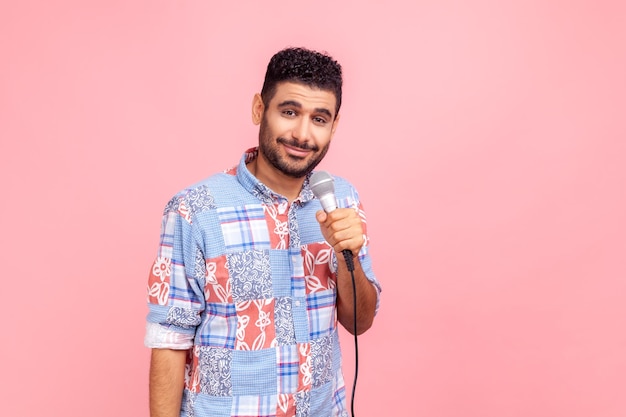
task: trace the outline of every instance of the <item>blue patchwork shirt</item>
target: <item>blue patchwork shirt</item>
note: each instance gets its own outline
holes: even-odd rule
[[[163,217],[159,249],[149,276],[147,325],[145,343],[148,348],[189,349],[181,417],[284,416],[318,417],[347,416],[335,303],[337,262],[334,251],[323,238],[314,214],[322,208],[309,187],[309,176],[305,181],[299,197],[291,203],[284,197],[273,192],[249,172],[245,165],[257,156],[258,149],[252,148],[244,154],[238,166],[216,175],[178,193],[166,206]],[[335,190],[339,207],[353,207],[362,217],[366,242],[359,254],[359,260],[367,277],[380,293],[380,286],[372,270],[368,246],[365,216],[356,190],[344,179],[335,177]]]

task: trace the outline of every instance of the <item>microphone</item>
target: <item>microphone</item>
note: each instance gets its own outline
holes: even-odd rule
[[[309,181],[312,192],[319,201],[323,209],[327,214],[338,208],[334,188],[334,181],[331,175],[325,171],[316,171],[311,176]],[[349,271],[354,271],[354,266],[352,252],[346,248],[342,253],[345,259]]]
[[[325,171],[315,171],[310,178],[310,186],[316,198],[320,200],[322,207],[325,212],[329,213],[338,208],[334,192],[334,181],[331,175]]]

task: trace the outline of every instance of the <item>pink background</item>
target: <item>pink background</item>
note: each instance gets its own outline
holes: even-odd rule
[[[373,329],[359,339],[361,364],[356,399],[356,416],[501,417],[622,417],[626,415],[626,11],[622,1],[380,1],[256,2],[77,0],[41,1],[3,1],[0,7],[0,123],[2,183],[1,246],[2,266],[0,416],[147,416],[148,351],[143,345],[147,271],[156,252],[162,207],[177,190],[236,163],[244,149],[256,143],[257,131],[250,118],[251,95],[260,90],[266,61],[279,48],[302,45],[331,52],[346,70],[343,116],[323,169],[351,178],[365,199],[377,272],[384,288],[381,310]],[[352,386],[354,348],[344,332],[345,377]]]

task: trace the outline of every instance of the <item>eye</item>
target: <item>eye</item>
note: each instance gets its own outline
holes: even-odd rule
[[[314,123],[322,125],[327,123],[327,120],[325,118],[318,116],[317,116],[313,118]]]
[[[288,117],[292,117],[296,116],[296,112],[292,110],[283,110],[282,113],[283,115]]]

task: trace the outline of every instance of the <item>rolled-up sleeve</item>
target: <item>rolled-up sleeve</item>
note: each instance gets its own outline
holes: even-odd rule
[[[166,207],[162,220],[160,241],[156,258],[151,267],[149,275],[147,293],[148,309],[147,322],[144,343],[148,348],[189,349],[193,344],[196,329],[200,322],[205,305],[203,293],[203,284],[206,274],[206,265],[200,242],[200,236],[195,227],[186,205],[184,193],[173,198]]]

